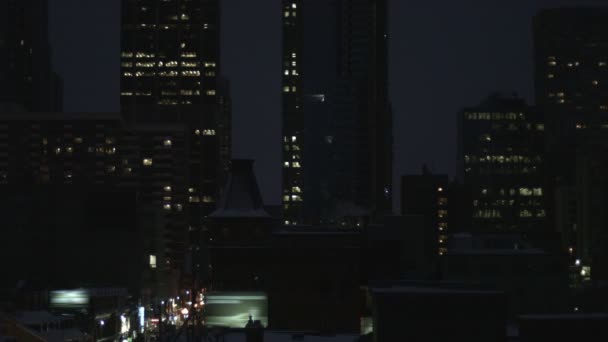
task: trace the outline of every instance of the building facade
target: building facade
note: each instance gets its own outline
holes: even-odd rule
[[[477,106],[463,110],[459,115],[459,145],[458,162],[460,176],[465,186],[470,187],[472,200],[472,216],[471,231],[484,233],[509,232],[518,232],[530,234],[544,230],[546,217],[544,184],[543,177],[543,151],[544,125],[540,117],[521,98],[493,95]]]
[[[182,124],[149,124],[127,125],[119,113],[5,113],[0,116],[0,187],[11,194],[22,188],[23,196],[37,198],[40,192],[50,187],[59,193],[77,190],[85,192],[99,189],[134,194],[135,207],[138,227],[131,228],[142,232],[137,241],[142,241],[141,248],[130,256],[149,269],[148,279],[170,283],[166,275],[178,280],[181,274],[193,272],[185,267],[190,257],[189,232],[194,230],[196,222],[192,218],[200,215],[201,208],[214,208],[216,199],[209,195],[201,196],[190,184],[190,170],[187,166],[193,155],[189,128]],[[121,217],[108,211],[108,225],[122,225]],[[121,199],[108,197],[108,202],[115,202]],[[149,262],[153,255],[154,263]]]
[[[425,169],[422,175],[406,175],[401,177],[401,215],[419,215],[423,217],[425,226],[424,237],[425,244],[430,246],[429,251],[434,254],[443,255],[447,252],[448,234],[450,233],[448,220],[449,216],[448,206],[449,200],[448,196],[449,186],[448,175],[433,175]]]
[[[534,19],[536,104],[540,106],[547,106],[552,109],[564,109],[573,113],[581,113],[604,112],[608,111],[608,53],[608,10],[604,8],[561,8],[541,11]]]
[[[285,223],[339,224],[349,222],[361,224],[391,211],[392,174],[392,123],[387,91],[387,29],[385,1],[336,0],[332,1],[302,0],[292,1],[284,0],[283,5],[283,193],[283,206]]]
[[[591,184],[601,184],[601,178],[596,178],[597,168],[596,162],[588,158],[596,158],[601,165],[603,158],[599,152],[605,147],[608,134],[608,19],[608,10],[604,8],[563,8],[543,10],[534,17],[535,85],[537,107],[545,113],[546,135],[546,163],[547,194],[553,205],[549,207],[549,217],[562,235],[562,248],[575,259],[580,258],[589,260],[594,253],[589,246],[594,245],[590,234],[584,233],[596,230],[597,220],[601,220],[601,215],[592,220],[589,213],[597,213],[593,208],[603,205],[596,201],[601,198],[592,189]],[[584,252],[579,246],[586,246]]]
[[[231,115],[229,83],[220,77],[220,0],[202,0],[190,1],[122,0],[121,52],[121,112],[134,135],[130,138],[137,140],[142,152],[150,155],[143,159],[149,186],[142,188],[147,197],[157,199],[160,193],[161,200],[157,205],[175,238],[174,251],[179,250],[183,251],[177,261],[190,272],[196,263],[192,261],[195,237],[202,226],[202,219],[214,210],[220,194],[220,188],[225,178],[231,154]],[[175,154],[174,146],[184,146],[184,154]],[[177,179],[168,180],[162,175],[169,174],[179,174]],[[155,158],[150,157],[158,152],[164,152]]]

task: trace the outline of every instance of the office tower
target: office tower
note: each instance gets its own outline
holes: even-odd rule
[[[283,166],[282,179],[283,213],[286,223],[302,222],[303,216],[303,175],[304,171],[302,157],[303,153],[302,149],[304,122],[304,114],[302,106],[301,69],[301,63],[297,63],[301,60],[302,23],[301,6],[303,1],[283,1],[283,54],[282,58],[283,64],[282,92],[283,144]]]
[[[221,102],[228,94],[221,94],[219,88],[219,2],[215,0],[181,1],[144,1],[122,0],[121,105],[122,113],[130,124],[165,124],[174,123],[187,125],[190,130],[188,139],[192,147],[189,166],[192,177],[189,188],[195,188],[195,196],[218,196],[218,185],[222,167],[228,161],[221,161],[230,153],[219,149],[226,143],[219,133],[219,126],[224,127],[230,113]],[[199,211],[204,214],[210,212],[214,207],[204,207]]]
[[[541,11],[534,19],[536,104],[540,106],[547,106],[553,109],[563,109],[577,115],[598,112],[608,112],[608,8],[561,8]]]
[[[527,106],[523,99],[515,97],[505,97],[498,95],[492,95],[478,106],[464,109],[459,115],[459,146],[458,159],[460,176],[466,186],[470,187],[472,199],[472,231],[483,233],[523,233],[532,235],[543,230],[546,217],[543,182],[543,151],[544,125],[532,107]]]
[[[386,1],[336,0],[331,1],[309,0],[285,1],[283,3],[283,193],[284,219],[287,224],[314,223],[346,223],[361,224],[391,211],[392,155],[392,125],[387,93],[387,44]]]
[[[579,233],[593,230],[593,222],[587,219],[591,209],[588,205],[596,205],[596,202],[586,200],[590,194],[587,187],[580,183],[585,179],[593,179],[589,173],[597,166],[582,162],[580,156],[588,155],[589,151],[597,151],[608,145],[608,137],[606,129],[608,123],[608,8],[562,8],[541,11],[534,19],[535,70],[536,103],[545,114],[546,132],[546,178],[549,183],[547,195],[555,202],[554,208],[549,207],[550,218],[562,236],[562,248],[571,254],[573,258],[589,258],[584,263],[591,263],[591,254],[577,249],[579,245],[591,246],[590,235]],[[579,250],[584,256],[578,255]]]
[[[608,8],[561,8],[541,11],[534,19],[535,69],[535,81],[536,103],[546,114],[548,158],[550,177],[558,185],[574,184],[574,162],[578,136],[589,130],[600,129],[608,122],[608,37]]]
[[[139,133],[154,132],[147,141],[152,145],[143,149],[154,151],[158,148],[167,153],[166,158],[180,158],[179,168],[184,181],[169,184],[158,178],[148,190],[151,198],[162,192],[163,201],[157,205],[159,210],[167,210],[163,216],[167,221],[167,227],[183,239],[175,244],[176,249],[194,250],[192,235],[201,229],[202,218],[214,211],[231,154],[230,131],[230,99],[228,83],[220,78],[220,2],[216,0],[181,1],[177,0],[164,1],[148,0],[142,1],[122,0],[121,65],[121,111],[128,125]],[[174,151],[163,145],[173,134],[178,134],[187,151],[186,157],[174,155]],[[195,263],[188,257],[176,258],[184,265],[175,265],[176,269],[191,268]],[[160,177],[163,170],[158,170],[149,177]],[[182,194],[187,201],[180,200],[176,202],[177,194]],[[157,164],[153,160],[152,169]]]
[[[148,0],[142,1],[122,0],[121,60],[121,111],[132,122],[187,122],[200,125],[199,129],[215,129],[216,122],[217,96],[217,82],[219,74],[219,2],[214,0],[180,1],[176,0],[164,1]]]
[[[0,3],[0,106],[11,108],[19,108],[26,111],[60,111],[62,104],[62,82],[59,76],[52,71],[51,60],[51,51],[48,36],[48,0],[7,0]]]

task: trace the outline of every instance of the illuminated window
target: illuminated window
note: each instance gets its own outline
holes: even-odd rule
[[[284,86],[283,88],[283,92],[287,92],[286,93],[290,92],[290,87],[288,86]]]
[[[164,204],[163,207],[164,210],[169,210],[171,209],[171,205],[169,204]]]
[[[207,90],[206,93],[206,95],[211,96],[212,96],[216,95],[216,91],[214,90]]]
[[[171,147],[172,145],[172,141],[170,139],[166,139],[163,141],[163,145],[166,147]]]
[[[142,162],[144,166],[151,166],[153,163],[152,159],[150,158],[144,158]]]
[[[293,162],[292,165],[293,168],[300,168],[301,166],[299,162]]]
[[[157,266],[157,260],[156,255],[149,255],[149,262],[150,268],[156,268]]]
[[[194,193],[196,191],[195,188],[191,187],[188,189],[189,194],[190,193]]]
[[[543,193],[542,188],[534,188],[533,191],[533,195],[539,197],[543,195]]]
[[[598,86],[599,85],[599,81],[595,80],[593,80],[592,83],[594,86]]]
[[[200,135],[201,133],[202,132],[198,129],[197,129],[194,131],[195,135]]]
[[[213,129],[204,129],[203,131],[203,135],[206,136],[215,136],[216,134],[215,130]]]
[[[292,192],[295,193],[301,193],[301,191],[300,187],[296,186],[294,187],[292,187]]]
[[[164,186],[163,189],[165,192],[170,192],[172,191],[172,187],[170,186]]]
[[[292,6],[293,9],[296,9],[297,8],[297,4],[295,3],[293,3]]]
[[[289,11],[285,11],[284,13],[284,17],[286,18],[290,16],[290,12]]]
[[[527,218],[532,217],[532,212],[530,210],[524,209],[526,210],[522,210],[519,212],[519,216],[523,218]]]
[[[291,139],[292,142],[296,142],[297,141],[297,137],[296,136],[292,136]]]
[[[302,200],[301,196],[297,195],[291,195],[291,197],[292,201],[297,202],[301,202]]]
[[[520,196],[532,196],[533,192],[532,189],[526,188],[520,188],[519,191]]]
[[[205,203],[213,203],[215,202],[213,197],[206,195],[208,196],[203,196],[202,201]]]

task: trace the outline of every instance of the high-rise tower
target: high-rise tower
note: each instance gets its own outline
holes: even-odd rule
[[[160,210],[167,223],[166,230],[172,234],[172,248],[178,250],[195,250],[196,237],[202,224],[202,218],[215,209],[230,155],[230,104],[227,83],[221,80],[220,69],[220,0],[122,0],[121,53],[121,111],[128,125],[134,128],[136,143],[150,155],[162,150],[162,154],[155,158],[144,156],[150,172],[148,176],[155,179],[140,198],[149,200],[152,207]],[[172,159],[185,157],[176,171],[158,163],[156,159]],[[190,271],[199,263],[187,256],[185,270]],[[173,140],[181,142],[183,137],[184,150],[177,150]],[[183,133],[176,134],[175,127],[183,128]],[[168,180],[168,175],[179,175]],[[186,155],[176,155],[184,151]],[[149,138],[149,143],[142,145]]]
[[[48,0],[5,0],[0,3],[0,103],[15,105],[26,111],[61,111],[62,103],[62,82],[59,76],[52,71],[51,60],[51,51],[48,34]]]
[[[387,91],[387,43],[386,0],[300,0],[294,1],[284,0],[282,9],[283,25],[283,202],[285,224],[313,223],[361,223],[389,212],[391,207],[392,161],[392,123]]]

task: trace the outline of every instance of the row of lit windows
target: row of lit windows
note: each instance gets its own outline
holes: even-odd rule
[[[153,68],[157,66],[161,67],[172,68],[180,66],[177,61],[172,61],[164,63],[160,60],[158,63],[154,62],[136,62],[134,67],[141,68]],[[200,66],[200,62],[192,62],[182,61],[181,64],[182,67],[191,68],[195,68]],[[132,62],[122,62],[121,67],[125,68],[129,68],[133,67],[134,63]]]
[[[516,120],[524,118],[524,113],[517,113],[511,112],[507,113],[493,112],[492,113],[488,112],[465,112],[465,119],[470,120]]]
[[[134,58],[132,57],[139,58],[148,59],[155,58],[157,54],[153,53],[135,52],[136,53],[130,52],[122,52],[121,55],[122,58]],[[182,58],[195,58],[197,57],[197,53],[193,52],[182,52],[181,55]],[[205,63],[205,66],[209,66],[207,64],[215,66],[215,63],[211,62],[207,62],[209,63]],[[160,67],[163,64],[159,64]]]
[[[538,210],[534,211],[525,209],[519,212],[519,217],[524,218],[534,218],[532,217],[542,218],[546,217],[546,213],[545,210]]]
[[[179,95],[186,96],[192,96],[199,95],[201,94],[200,90],[180,90]],[[178,94],[177,92],[173,91],[168,91],[164,90],[160,92],[162,96],[177,96]]]
[[[285,161],[284,164],[284,168],[301,168],[301,163],[299,162],[291,162]]]
[[[162,77],[176,77],[180,75],[179,71],[162,71],[157,73],[153,72],[146,72],[138,71],[134,73],[128,72],[124,72],[123,75],[125,77],[152,77],[158,75]],[[199,70],[182,70],[181,75],[185,77],[197,77],[201,74]]]
[[[473,207],[512,207],[516,205],[516,201],[513,199],[508,200],[506,199],[498,199],[500,200],[489,201],[485,201],[473,200]],[[524,201],[517,201],[517,204],[521,207],[538,207],[542,206],[542,202],[538,200],[528,200]]]
[[[152,92],[135,92],[137,93],[129,92],[121,92],[121,96],[152,96]]]
[[[302,196],[300,195],[284,195],[283,198],[283,202],[302,202]]]
[[[291,75],[297,76],[299,75],[296,69],[292,69],[291,71]],[[285,70],[284,73],[285,76],[289,76],[290,75],[290,71],[289,70]]]
[[[549,55],[547,65],[554,67],[559,65],[555,56],[550,56]],[[563,64],[569,68],[572,68],[581,66],[581,63],[578,61],[574,61],[570,62],[567,62]],[[606,61],[598,61],[596,66],[603,67],[607,66],[607,65]]]
[[[480,210],[476,211],[473,215],[474,218],[485,219],[496,219],[503,218],[503,214],[499,210],[493,209],[486,209],[484,210]],[[518,217],[523,218],[542,218],[546,217],[546,211],[541,209],[539,210],[533,210],[535,211],[525,209],[518,212]]]
[[[498,192],[501,196],[506,196],[507,193],[511,196],[518,194],[525,197],[530,196],[534,196],[538,197],[543,196],[543,191],[541,187],[533,188],[522,187],[518,189],[499,189]],[[481,195],[488,195],[489,191],[485,188],[480,190]]]
[[[297,89],[296,86],[284,86],[283,88],[283,92],[287,93],[292,92],[294,92],[295,93]]]
[[[539,163],[543,162],[541,156],[531,157],[527,156],[515,155],[506,156],[502,155],[494,155],[480,156],[480,157],[473,155],[465,155],[464,158],[465,163],[500,163],[498,164],[507,163],[522,163],[524,164]]]
[[[539,170],[536,166],[529,167],[525,166],[516,166],[512,164],[481,164],[479,167],[475,168],[475,173],[482,175],[523,175],[533,173]],[[465,168],[465,173],[472,173],[473,169],[470,167]]]
[[[208,203],[213,203],[215,202],[213,198],[210,196],[202,196],[202,198],[198,196],[189,196],[188,199],[189,203],[201,203],[199,202]]]
[[[290,148],[290,145],[284,145],[284,150],[288,152],[288,151],[292,150],[290,151],[300,151],[300,147],[298,145],[294,144],[293,146],[292,144]]]

